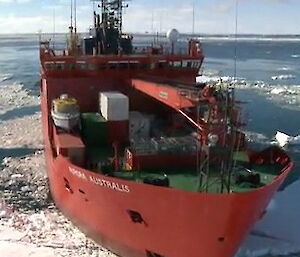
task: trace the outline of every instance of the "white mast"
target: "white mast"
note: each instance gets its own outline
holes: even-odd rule
[[[76,0],[74,0],[74,20],[75,34],[77,33],[77,5]]]
[[[238,26],[238,12],[239,4],[238,0],[236,0],[235,13],[235,47],[234,52],[235,50],[234,63],[234,79],[236,82],[237,76],[237,42]]]
[[[56,24],[56,15],[55,6],[53,9],[53,50],[55,47],[55,38]]]
[[[194,36],[195,32],[195,1],[193,1],[192,17],[192,33]]]

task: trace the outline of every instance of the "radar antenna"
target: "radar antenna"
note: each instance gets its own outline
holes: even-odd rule
[[[132,54],[132,39],[130,36],[123,34],[122,28],[123,26],[123,10],[128,7],[127,2],[130,0],[91,0],[93,4],[97,3],[97,7],[102,11],[98,15],[94,10],[94,22],[93,37],[95,38],[95,42],[96,54],[121,54],[123,53],[128,54]]]
[[[93,2],[98,2],[98,7],[101,8],[101,22],[106,26],[110,28],[114,28],[119,30],[120,35],[122,35],[123,19],[123,12],[124,8],[128,8],[128,6],[127,2],[131,0],[90,0]]]
[[[74,32],[73,31],[73,0],[71,0],[70,3],[70,27],[69,25],[70,33]]]
[[[69,55],[74,55],[78,54],[78,45],[77,28],[77,19],[76,15],[77,10],[76,9],[76,4],[77,6],[76,0],[70,0],[70,22],[68,40],[68,51]],[[73,25],[74,23],[74,27]]]

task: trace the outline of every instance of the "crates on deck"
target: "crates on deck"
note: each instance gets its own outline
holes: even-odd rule
[[[165,169],[174,168],[187,168],[196,166],[196,152],[190,153],[160,153],[154,152],[146,154],[133,152],[131,149],[127,148],[125,152],[125,168],[128,170],[138,170],[158,168],[167,168]]]
[[[102,115],[107,121],[124,121],[129,119],[129,100],[127,96],[119,92],[101,92],[99,95],[99,108]]]
[[[144,139],[132,140],[131,147],[125,150],[125,165],[128,170],[136,170],[152,168],[189,167],[196,166],[197,146],[197,139],[189,135],[190,136],[178,137],[164,137],[158,138]]]
[[[122,143],[126,142],[128,139],[128,120],[114,121],[108,121],[102,116],[98,113],[82,113],[81,118],[82,134],[85,144],[91,147],[104,147],[115,142]]]
[[[75,135],[63,132],[61,132],[57,131],[54,135],[54,141],[56,148],[56,154],[59,155],[69,158],[72,163],[79,166],[84,166],[85,160],[85,146],[81,139],[79,135]]]
[[[150,115],[146,115],[136,111],[133,111],[129,113],[129,138],[133,140],[138,139],[146,139],[150,137],[151,122],[151,118]]]

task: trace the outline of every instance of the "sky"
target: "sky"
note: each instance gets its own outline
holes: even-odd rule
[[[193,5],[195,13],[195,33],[222,34],[235,33],[236,7],[237,6],[238,33],[253,34],[300,34],[300,0],[131,0],[129,3],[129,8],[125,10],[124,19],[124,31],[133,32],[165,32],[172,28],[176,28],[183,33],[187,33],[192,32],[193,22]],[[51,33],[56,32],[67,32],[70,21],[70,0],[0,0],[0,33],[35,33],[39,31]],[[78,31],[82,32],[87,31],[92,22],[92,18],[93,4],[88,0],[77,0],[77,19]]]

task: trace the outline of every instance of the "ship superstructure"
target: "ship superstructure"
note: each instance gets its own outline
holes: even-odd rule
[[[80,40],[75,27],[70,26],[68,47],[59,53],[51,48],[49,42],[41,42],[41,101],[47,165],[51,191],[57,206],[84,231],[98,242],[121,256],[134,257],[232,257],[255,222],[262,217],[270,200],[292,168],[291,160],[282,150],[272,147],[261,152],[255,152],[248,149],[243,131],[244,124],[240,105],[236,101],[233,85],[221,83],[213,85],[195,83],[204,58],[199,40],[188,40],[186,51],[178,53],[175,46],[178,33],[174,30],[169,33],[170,48],[154,45],[141,49],[135,48],[132,35],[124,34],[122,28],[122,10],[127,4],[122,1],[98,1],[101,13],[94,12],[94,25],[88,36]]]

